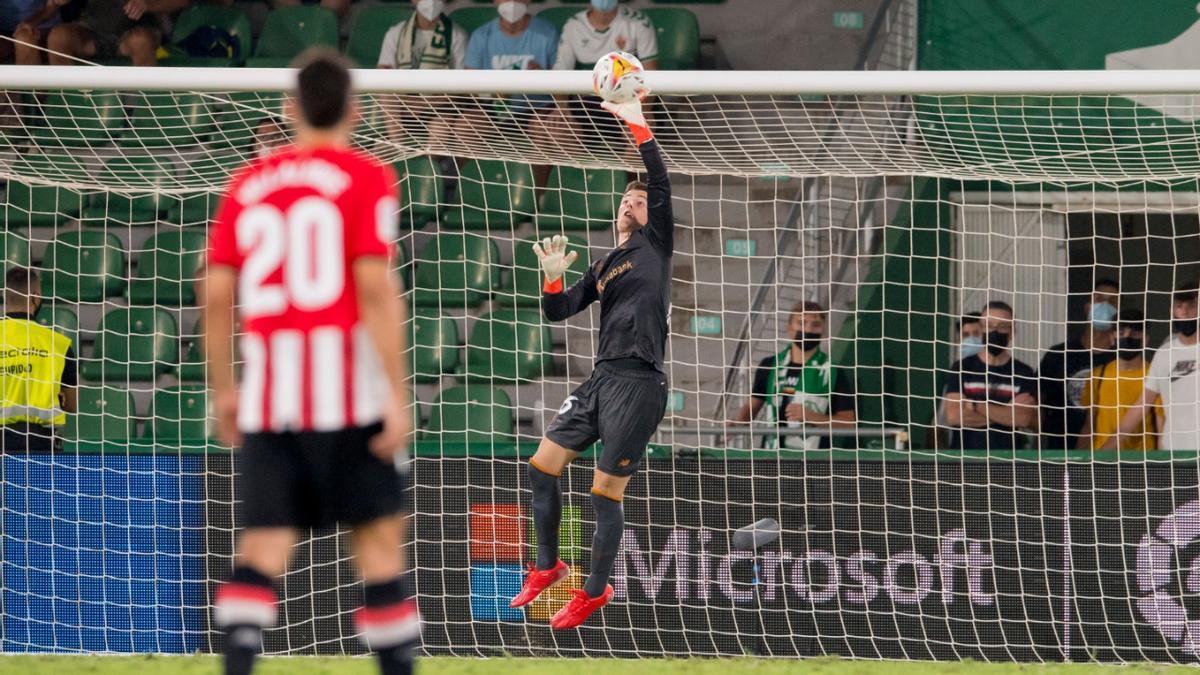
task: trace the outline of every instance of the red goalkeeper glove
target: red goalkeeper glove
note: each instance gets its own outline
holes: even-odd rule
[[[618,104],[602,101],[601,106],[625,122],[632,134],[638,146],[654,138],[648,126],[642,111],[641,100],[649,93],[649,89],[644,89],[639,92],[638,98],[625,103]]]

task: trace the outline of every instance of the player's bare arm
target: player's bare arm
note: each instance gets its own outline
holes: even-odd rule
[[[398,281],[392,273],[387,259],[380,257],[369,257],[358,260],[354,266],[354,277],[358,294],[358,302],[361,320],[378,354],[390,389],[391,401],[384,408],[384,430],[372,439],[371,446],[372,452],[382,459],[391,460],[401,448],[409,443],[413,432],[410,397],[408,392],[406,367],[401,356],[406,348],[402,327],[406,319]]]
[[[203,315],[205,330],[204,345],[208,367],[209,382],[214,394],[214,412],[216,419],[218,439],[226,446],[232,447],[241,446],[242,437],[237,427],[238,394],[234,377],[233,357],[234,306],[236,294],[237,273],[231,268],[223,265],[209,265],[204,281],[205,285]]]

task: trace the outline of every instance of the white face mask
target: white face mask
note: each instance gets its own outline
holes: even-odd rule
[[[528,10],[527,4],[513,0],[502,2],[498,5],[498,11],[501,18],[508,23],[516,23],[525,17]]]
[[[416,7],[416,11],[424,18],[428,21],[433,21],[442,14],[444,7],[444,0],[418,0]]]

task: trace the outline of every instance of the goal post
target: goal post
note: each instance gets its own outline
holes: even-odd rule
[[[587,72],[353,71],[359,96],[355,144],[397,168],[399,237],[419,435],[414,448],[413,537],[408,545],[431,655],[742,656],[1196,662],[1196,523],[1200,508],[1200,447],[1095,452],[1071,430],[1082,410],[1111,417],[1090,373],[1118,355],[1106,346],[1118,317],[1084,312],[1102,301],[1141,311],[1146,363],[1172,335],[1177,288],[1200,275],[1200,71],[1010,72],[648,72],[651,122],[671,174],[677,227],[666,369],[671,389],[666,417],[624,502],[628,524],[614,571],[615,602],[576,633],[553,633],[547,623],[566,591],[521,611],[508,608],[534,544],[523,464],[561,403],[592,370],[599,310],[553,325],[540,316],[540,272],[528,249],[534,238],[565,232],[588,263],[612,249],[615,204],[641,162],[623,129],[593,109]],[[0,68],[0,169],[4,264],[38,270],[44,291],[38,320],[71,337],[79,365],[79,403],[50,455],[5,447],[1,474],[3,651],[186,652],[214,650],[219,639],[209,616],[213,587],[228,572],[236,529],[232,453],[210,439],[196,290],[212,210],[231,172],[288,139],[282,102],[295,74],[287,69]],[[948,381],[965,381],[957,323],[992,300],[1012,306],[1011,354],[1029,367],[1037,421],[962,449],[953,447],[941,406]],[[280,625],[266,636],[271,654],[358,654],[351,613],[361,601],[343,531],[317,531],[304,536],[281,587]],[[853,411],[838,423],[787,424],[787,363],[773,361],[795,341],[792,309],[805,301],[820,305],[829,380],[809,403],[821,416]],[[592,533],[590,453],[566,473],[561,550],[582,583]],[[1065,341],[1073,366],[1054,378],[1042,364],[1046,351]],[[765,518],[778,523],[778,538],[746,548],[746,529]],[[1173,421],[1182,437],[1200,430],[1196,418]],[[734,421],[747,403],[758,416],[748,426]]]

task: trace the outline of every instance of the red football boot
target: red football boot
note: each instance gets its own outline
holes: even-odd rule
[[[574,597],[551,618],[551,628],[558,630],[574,628],[580,625],[585,621],[597,610],[608,603],[612,598],[614,591],[612,585],[607,585],[600,597],[591,598],[583,589],[573,590]]]
[[[562,560],[558,560],[553,568],[546,570],[537,570],[533,562],[528,565],[528,573],[521,590],[510,602],[510,607],[517,608],[525,606],[535,600],[541,593],[566,579],[570,572],[570,568]]]

